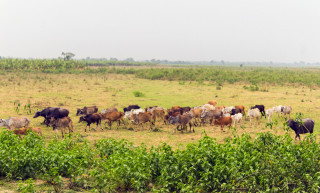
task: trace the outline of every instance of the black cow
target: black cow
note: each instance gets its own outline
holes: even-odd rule
[[[191,109],[191,107],[181,107],[180,110],[180,114],[183,115],[185,113],[190,111]]]
[[[300,126],[298,122],[294,121],[291,119],[288,120],[287,123],[290,128],[295,131],[296,135],[295,140],[298,136],[300,141],[300,139],[301,139],[299,134],[309,133],[313,133],[313,132],[315,121],[309,118],[305,118],[307,119],[302,119],[302,123]]]
[[[92,113],[94,114],[89,114],[85,116],[81,116],[79,120],[79,124],[80,123],[83,121],[87,122],[87,124],[85,128],[85,133],[86,131],[87,126],[89,126],[89,132],[90,130],[90,126],[92,123],[96,123],[97,125],[96,129],[94,130],[97,130],[99,124],[100,124],[100,128],[103,130],[102,126],[101,125],[101,118],[102,120],[101,114],[97,113]]]
[[[236,108],[231,110],[231,115],[236,115],[234,114],[242,113],[242,110],[240,108]]]
[[[54,110],[49,112],[46,117],[47,125],[50,123],[51,117],[52,117],[56,120],[60,118],[63,118],[68,116],[69,115],[69,111],[70,110],[66,109],[57,108],[55,109]]]
[[[131,111],[133,109],[140,109],[140,106],[136,105],[130,105],[122,110],[124,110],[124,112]]]
[[[98,112],[98,108],[96,106],[93,106],[89,107],[85,107],[82,109],[77,109],[77,113],[76,116],[81,115],[86,115],[96,113]]]
[[[265,106],[263,105],[256,105],[253,107],[251,107],[251,109],[258,108],[261,113],[261,119],[263,115],[264,116],[265,116],[266,119]]]
[[[47,125],[48,127],[48,123],[46,117],[47,117],[49,113],[50,114],[56,109],[60,109],[57,107],[48,107],[44,109],[41,111],[37,111],[34,116],[33,118],[36,118],[40,116],[44,117],[44,119],[43,123]]]

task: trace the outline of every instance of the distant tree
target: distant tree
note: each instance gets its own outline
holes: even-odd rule
[[[111,56],[110,60],[113,61],[118,61],[118,59],[116,58],[112,58]]]
[[[64,60],[70,60],[76,55],[70,52],[62,52],[62,54],[60,55],[62,55]]]
[[[125,59],[125,61],[134,62],[134,60],[131,56],[130,58]]]
[[[243,67],[243,64],[240,64],[240,67]]]

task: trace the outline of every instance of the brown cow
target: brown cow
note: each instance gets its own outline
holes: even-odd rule
[[[137,123],[137,124],[142,126],[143,122],[144,123],[150,122],[150,129],[153,127],[151,126],[155,124],[152,121],[152,113],[150,112],[140,112],[139,114],[135,114],[131,115],[134,117],[132,117],[135,123]]]
[[[209,120],[211,126],[213,124],[213,120],[216,119],[217,119],[223,116],[223,112],[220,110],[212,110],[208,111],[203,111],[201,115],[200,114],[201,121],[200,126],[203,122],[204,124],[204,120],[206,119],[210,119]]]
[[[105,124],[106,124],[108,120],[110,122],[108,123],[110,127],[111,130],[112,124],[113,122],[118,121],[118,126],[117,124],[118,128],[120,126],[120,122],[121,120],[124,125],[125,123],[123,118],[124,114],[123,112],[109,112],[101,114],[102,118],[102,120],[105,120]]]
[[[68,116],[69,117],[65,117],[57,119],[56,119],[53,117],[51,117],[50,121],[49,126],[53,126],[54,131],[56,129],[56,132],[58,132],[57,130],[60,129],[62,134],[63,139],[64,138],[64,134],[62,133],[64,133],[66,128],[68,127],[69,131],[69,133],[74,131],[74,126],[72,121],[70,117]]]
[[[180,109],[182,107],[178,106],[173,106],[171,109],[171,110]]]
[[[195,108],[197,109],[192,109],[191,111],[196,124],[198,124],[197,119],[199,120],[199,121],[201,125],[201,114],[203,111],[203,109],[201,108]]]
[[[77,111],[77,112],[76,116],[81,115],[86,115],[96,113],[98,112],[98,108],[96,106],[92,106],[90,107],[85,107],[82,109],[78,108]]]
[[[215,108],[217,109],[215,110],[221,110],[221,111],[226,107],[224,106],[219,106]]]
[[[179,116],[179,125],[177,126],[181,125],[182,129],[181,127],[181,132],[183,132],[184,127],[187,133],[187,124],[189,124],[190,130],[191,133],[191,129],[193,125],[193,132],[195,132],[194,127],[194,123],[192,121],[193,118],[192,113],[187,112],[187,113],[184,114]]]
[[[152,117],[154,121],[155,122],[157,121],[155,120],[160,120],[165,121],[165,111],[162,109],[155,108],[152,112]]]
[[[215,106],[217,105],[217,102],[215,101],[209,101],[208,104]]]
[[[239,106],[235,106],[235,108],[239,108],[240,109],[243,116],[246,116],[245,111],[245,107],[242,105],[237,105]]]
[[[230,130],[230,128],[232,123],[232,118],[230,117],[220,117],[220,118],[215,120],[214,123],[214,125],[220,125],[221,127],[221,131],[223,131],[224,126],[228,126]]]
[[[42,131],[40,127],[34,127],[36,128],[27,127],[29,128],[15,129],[14,132],[15,134],[19,135],[20,139],[22,135],[26,135],[27,134],[27,130],[29,130],[29,129],[36,133],[38,133],[41,137],[42,135]]]

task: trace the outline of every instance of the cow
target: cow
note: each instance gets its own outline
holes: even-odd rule
[[[0,128],[1,126],[5,127],[10,130],[17,128],[28,127],[28,126],[30,123],[30,119],[27,117],[11,117],[8,119],[0,119]]]
[[[102,117],[100,113],[92,113],[94,114],[90,114],[83,116],[80,117],[79,122],[80,124],[83,121],[87,122],[87,124],[85,128],[85,133],[86,131],[86,129],[89,125],[89,132],[90,130],[90,126],[92,123],[96,123],[97,126],[96,127],[95,132],[97,129],[99,124],[102,131],[103,129],[101,125],[101,121]]]
[[[104,110],[101,111],[102,115],[103,113],[112,112],[118,112],[118,109],[114,107],[110,108],[108,108]]]
[[[234,108],[236,109],[232,109],[230,114],[233,115],[240,113],[242,113],[242,110],[239,108]]]
[[[129,106],[124,108],[124,110],[123,108],[124,112],[131,111],[133,109],[140,109],[140,106],[136,105],[129,105]]]
[[[300,134],[309,133],[313,133],[314,125],[315,125],[315,121],[309,118],[305,118],[307,119],[302,119],[302,123],[300,125],[298,122],[291,119],[290,119],[286,122],[289,127],[293,130],[294,130],[296,135],[295,137],[295,141],[297,137],[301,140],[300,135]]]
[[[152,112],[152,117],[155,123],[157,120],[161,120],[165,122],[165,112],[163,108],[155,107],[157,108],[152,109],[151,114]]]
[[[230,117],[221,117],[217,119],[215,119],[214,124],[214,125],[218,125],[221,126],[221,131],[223,131],[224,126],[228,126],[230,130],[230,128],[232,123],[232,118]]]
[[[278,117],[280,117],[280,115],[284,106],[282,105],[277,106],[272,108],[274,113],[278,114]]]
[[[231,115],[232,121],[233,121],[233,125],[234,127],[237,123],[241,123],[239,124],[241,125],[243,115],[241,114],[243,113],[236,113],[238,114]]]
[[[215,106],[217,105],[217,102],[215,101],[209,101],[208,104]]]
[[[172,116],[176,116],[181,115],[181,111],[180,108],[178,109],[167,109],[167,111],[168,115]]]
[[[252,107],[251,108],[251,109],[255,109],[255,108],[259,109],[259,110],[261,114],[261,119],[263,115],[266,119],[265,106],[263,105],[256,105]]]
[[[57,107],[48,107],[46,108],[41,111],[36,111],[34,117],[32,118],[36,118],[40,116],[44,117],[43,125],[44,124],[46,124],[48,127],[47,119],[45,118],[49,115],[47,114],[51,114],[55,109],[60,109]]]
[[[74,132],[74,126],[72,121],[70,117],[68,116],[66,117],[56,119],[53,117],[51,117],[49,124],[49,126],[52,126],[54,130],[56,130],[57,133],[60,128],[62,134],[62,138],[64,138],[64,133],[67,127],[68,127],[69,131],[69,133]]]
[[[98,112],[98,108],[96,106],[93,106],[89,107],[85,107],[82,109],[78,108],[77,111],[76,116],[82,115],[86,115],[96,113]]]
[[[130,119],[128,120],[134,121],[131,119],[133,114],[139,114],[141,112],[146,112],[144,110],[140,108],[141,109],[133,109],[130,111],[126,111],[124,114],[124,118],[126,119]]]
[[[124,120],[123,116],[124,118],[124,113],[122,112],[109,112],[101,114],[102,121],[103,120],[105,120],[105,124],[104,124],[105,126],[108,120],[110,128],[111,129],[113,122],[118,121],[118,128],[120,125],[120,121],[122,121],[124,125],[125,124]]]
[[[214,109],[216,110],[220,110],[221,111],[226,107],[224,106],[219,106]]]
[[[181,107],[180,110],[180,114],[183,115],[185,113],[190,111],[191,109],[191,107]]]
[[[235,106],[235,109],[237,109],[237,108],[240,109],[243,116],[246,116],[245,111],[245,107],[242,105],[237,105],[239,106]]]
[[[151,106],[153,107],[149,107],[145,108],[145,112],[151,112],[151,114],[153,110],[157,107],[159,106]]]
[[[257,119],[257,122],[259,120],[260,112],[258,108],[256,108],[248,110],[247,116],[248,116],[250,120],[250,124],[252,125],[252,121],[253,119]]]
[[[193,132],[195,132],[194,129],[194,123],[192,121],[193,117],[191,113],[188,112],[183,115],[179,115],[175,117],[174,116],[170,116],[168,120],[168,124],[170,124],[177,125],[177,126],[173,132],[176,132],[176,130],[181,131],[183,134],[183,132],[184,127],[187,132],[187,125],[188,123],[190,127],[190,131],[191,133],[192,124],[193,126]],[[181,127],[181,130],[179,130],[179,127]]]
[[[270,117],[272,122],[273,115],[275,112],[275,107],[271,108],[266,110],[266,115],[268,118],[268,122],[270,122]]]
[[[30,130],[34,132],[40,134],[38,135],[42,136],[42,131],[40,127],[37,127],[33,128],[29,127],[29,128],[16,129],[14,130],[14,134],[15,134],[19,135],[20,139],[22,135],[26,135],[27,134],[27,130]]]
[[[47,127],[50,122],[51,118],[54,118],[55,120],[66,117],[69,115],[69,110],[67,109],[58,108],[54,109],[55,110],[49,112],[47,115],[46,119],[47,123]]]
[[[171,107],[171,110],[179,109],[182,108],[178,105],[176,106]]]
[[[281,110],[281,114],[284,116],[289,115],[289,119],[290,118],[290,114],[292,110],[292,107],[290,106],[284,106]]]
[[[198,118],[200,125],[201,123],[201,115],[204,110],[201,108],[194,108],[191,110],[194,120],[195,120],[195,124],[198,124],[197,120]]]
[[[229,106],[231,107],[226,107],[222,110],[223,114],[227,114],[227,113],[231,114],[233,108],[234,109],[236,108],[233,106]]]
[[[210,125],[214,124],[213,123],[213,120],[216,119],[217,119],[223,116],[223,112],[219,110],[211,110],[209,111],[203,111],[201,115],[200,116],[201,120],[201,124],[202,122],[203,124],[205,119],[209,119]]]
[[[134,121],[134,123],[138,124],[140,126],[141,124],[141,127],[143,123],[151,122],[150,123],[150,129],[152,128],[152,124],[153,126],[154,124],[152,120],[152,113],[150,112],[142,112],[138,114],[134,114],[133,113],[132,118]]]

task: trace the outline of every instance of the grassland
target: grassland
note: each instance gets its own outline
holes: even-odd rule
[[[157,132],[151,131],[146,128],[137,130],[128,130],[131,126],[122,126],[117,130],[115,126],[111,129],[84,132],[85,123],[78,123],[79,117],[75,116],[77,108],[94,105],[98,106],[99,111],[109,107],[116,107],[120,109],[130,104],[137,104],[143,107],[158,105],[167,108],[175,105],[186,106],[198,106],[212,100],[218,101],[218,105],[232,106],[241,104],[247,108],[256,104],[263,104],[268,108],[278,105],[292,105],[293,113],[300,112],[316,121],[315,130],[316,137],[320,135],[320,106],[320,88],[316,85],[309,85],[298,82],[276,84],[276,82],[258,82],[259,91],[252,91],[243,87],[252,85],[251,81],[222,82],[218,83],[213,80],[191,81],[186,79],[182,80],[157,80],[150,80],[146,77],[139,78],[138,74],[111,70],[89,73],[46,73],[34,71],[30,72],[4,72],[0,74],[0,86],[1,90],[0,97],[0,118],[7,118],[15,116],[28,116],[31,120],[31,127],[41,126],[43,129],[45,141],[54,140],[55,131],[40,124],[43,120],[42,118],[33,119],[34,111],[42,109],[48,106],[57,106],[69,109],[71,117],[75,125],[76,131],[83,140],[88,140],[92,146],[100,139],[108,138],[125,139],[137,146],[143,143],[148,147],[161,145],[163,141],[176,149],[185,149],[188,143],[196,143],[204,137],[204,132],[210,137],[216,138],[218,143],[224,143],[228,138],[232,138],[235,133],[239,135],[246,133],[253,137],[258,133],[268,131],[277,135],[285,134],[282,123],[284,119],[275,117],[274,121],[278,123],[271,129],[266,127],[266,119],[262,119],[259,125],[251,126],[247,120],[243,122],[244,130],[238,126],[236,130],[230,130],[225,127],[225,132],[221,132],[219,128],[210,126],[196,127],[196,133],[172,133],[174,127],[156,123]],[[12,191],[17,189],[17,181],[0,180],[0,191]],[[313,69],[295,69],[289,72],[308,73],[314,73]],[[133,91],[141,91],[145,97],[135,97]],[[35,183],[46,190],[50,190],[39,180]],[[23,107],[30,103],[32,113],[27,112]],[[294,131],[289,131],[291,137],[295,136]],[[19,110],[15,109],[19,103]],[[126,70],[129,68],[121,68]]]
[[[303,112],[305,117],[310,117],[319,122],[320,109],[317,105],[320,101],[320,94],[319,89],[311,89],[305,86],[301,86],[289,85],[283,86],[267,84],[259,85],[265,92],[253,91],[242,88],[246,83],[223,84],[222,89],[217,91],[216,85],[209,82],[204,82],[200,84],[198,82],[190,81],[182,83],[177,81],[155,80],[151,81],[137,78],[132,75],[100,74],[56,74],[34,73],[10,73],[0,76],[1,80],[0,106],[1,108],[0,114],[1,118],[8,118],[12,116],[26,116],[30,117],[32,126],[39,126],[43,118],[32,119],[33,114],[27,115],[23,108],[25,104],[30,104],[33,111],[44,108],[48,106],[59,106],[69,109],[76,128],[76,132],[81,134],[85,139],[94,140],[105,137],[120,138],[125,138],[137,145],[143,142],[149,146],[157,145],[161,142],[166,142],[174,147],[178,147],[180,144],[185,145],[201,138],[202,129],[209,135],[215,137],[221,142],[230,135],[229,131],[222,133],[219,129],[208,126],[196,128],[196,133],[189,134],[172,133],[173,127],[164,125],[158,123],[156,126],[160,128],[160,132],[152,132],[145,129],[139,132],[129,131],[123,126],[118,130],[114,127],[112,130],[83,132],[85,125],[78,122],[79,118],[75,116],[76,109],[81,107],[94,105],[98,106],[100,110],[110,107],[116,107],[120,109],[130,104],[138,104],[143,107],[158,105],[167,108],[175,105],[186,106],[198,106],[205,103],[210,100],[218,101],[219,105],[231,106],[241,104],[248,108],[253,105],[258,104],[263,104],[268,108],[278,105],[291,105],[293,108],[293,112]],[[262,119],[259,127],[255,128],[251,127],[246,120],[244,123],[246,130],[238,129],[238,132],[249,132],[253,134],[260,131],[265,128],[266,119]],[[51,138],[54,134],[51,128],[43,127],[46,138]],[[140,91],[146,95],[143,97],[134,97],[133,91]],[[20,111],[17,114],[14,109],[14,103],[21,103]],[[279,119],[279,126],[282,126],[283,119]],[[318,133],[319,127],[316,123],[316,133]],[[280,130],[274,130],[273,132],[283,132]]]

